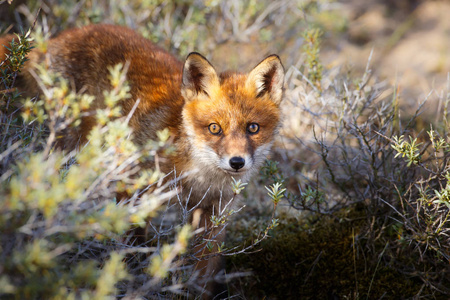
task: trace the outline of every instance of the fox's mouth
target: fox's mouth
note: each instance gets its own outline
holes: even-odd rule
[[[228,169],[224,169],[225,172],[231,175],[242,175],[246,173],[248,171],[244,170],[240,169],[241,170]]]

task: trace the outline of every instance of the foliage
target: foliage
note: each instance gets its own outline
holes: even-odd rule
[[[15,86],[15,82],[18,74],[21,70],[27,60],[27,56],[33,47],[31,45],[32,40],[30,36],[31,31],[27,31],[26,33],[20,34],[16,34],[16,36],[13,40],[10,45],[5,45],[10,52],[10,54],[4,59],[6,60],[0,62],[1,72],[1,88],[3,92],[9,91]],[[11,99],[8,99],[6,107],[2,107],[2,110],[8,110],[9,103],[11,102]],[[13,95],[17,97],[17,94],[13,94]]]
[[[127,171],[131,174],[143,152],[152,153],[150,148],[138,150],[129,139],[130,130],[126,122],[110,119],[118,115],[117,103],[128,96],[129,87],[124,80],[125,74],[120,66],[110,70],[112,91],[104,93],[108,108],[97,113],[97,118],[102,121],[92,130],[90,143],[75,153],[64,154],[53,146],[70,127],[75,130],[80,118],[84,115],[93,97],[83,94],[77,94],[68,89],[68,82],[44,67],[39,68],[42,91],[42,99],[28,99],[24,102],[23,115],[25,123],[38,123],[48,129],[48,133],[38,141],[34,135],[29,143],[18,142],[4,151],[0,156],[9,158],[1,177],[1,218],[2,280],[8,288],[1,294],[21,298],[47,298],[51,297],[70,298],[88,297],[101,299],[116,294],[118,282],[131,279],[123,262],[125,245],[120,243],[120,236],[137,225],[145,224],[145,220],[153,215],[166,197],[167,193],[154,193],[150,196],[141,196],[139,205],[131,206],[116,205],[113,200],[117,190],[115,182]],[[153,184],[159,177],[149,177],[145,171],[135,180],[145,186]],[[96,248],[101,249],[98,256],[94,257],[84,254]],[[177,254],[187,247],[186,241],[178,245]],[[10,136],[12,140],[20,140],[20,136]],[[185,229],[179,239],[187,234]],[[143,186],[133,186],[135,190]]]
[[[315,166],[311,173],[300,176],[279,175],[286,179],[287,199],[292,208],[305,212],[311,226],[309,230],[319,235],[317,239],[327,239],[320,223],[330,219],[348,225],[352,229],[355,257],[343,257],[340,266],[354,264],[354,286],[341,285],[339,295],[353,298],[368,297],[379,293],[384,279],[380,277],[379,271],[395,278],[399,273],[414,279],[415,283],[408,292],[402,291],[401,295],[438,297],[449,294],[447,274],[449,270],[449,191],[449,146],[446,115],[437,126],[441,131],[430,129],[427,137],[417,133],[414,127],[426,102],[421,104],[413,115],[405,121],[399,120],[398,97],[394,88],[394,102],[388,97],[382,98],[376,84],[370,81],[370,57],[367,68],[359,80],[332,70],[326,70],[318,77],[304,76],[301,69],[294,69],[289,80],[288,98],[297,105],[286,109],[288,117],[296,114],[301,123],[295,133],[285,131],[284,143],[291,148],[301,148],[298,153],[287,153],[288,158],[300,164]],[[331,264],[321,253],[315,252],[298,260],[326,260],[322,264]],[[297,174],[298,165],[291,164],[284,168],[278,168],[278,172],[290,172]],[[306,60],[317,64],[317,51],[309,50]],[[306,278],[324,270],[313,263]],[[361,253],[365,257],[365,270],[359,270],[358,257]],[[331,240],[321,249],[329,253],[334,244]],[[386,287],[386,293],[395,298],[394,287]],[[312,284],[305,282],[298,292],[300,294]],[[442,98],[441,102],[446,110],[449,98]],[[274,256],[274,261],[283,261],[282,257]],[[312,134],[300,128],[311,128]],[[327,287],[333,295],[335,287]],[[397,285],[400,280],[392,282],[392,286]],[[368,275],[371,281],[363,281]],[[278,289],[276,295],[284,294]],[[317,31],[311,35],[317,37]],[[300,79],[307,79],[305,84]],[[441,94],[448,96],[448,91]],[[342,230],[348,231],[345,225]]]
[[[0,120],[1,128],[0,133],[1,139],[0,148],[0,152],[4,152],[12,144],[7,144],[6,141],[10,141],[12,143],[20,141],[26,141],[30,138],[29,133],[29,129],[24,126],[21,126],[21,117],[12,113],[17,110],[20,97],[20,92],[14,89],[17,77],[27,60],[27,55],[32,49],[32,39],[30,36],[31,32],[27,31],[26,33],[18,35],[15,37],[10,45],[4,45],[12,52],[4,60],[0,62]],[[0,167],[0,169],[6,165],[7,161],[7,157],[3,157],[3,163]],[[14,137],[20,137],[18,139]]]
[[[319,91],[321,90],[321,85],[320,83],[322,79],[322,73],[323,67],[320,62],[319,58],[320,46],[320,38],[322,34],[319,29],[309,29],[304,32],[303,36],[305,40],[305,44],[303,48],[307,57],[306,62],[308,69],[308,79],[316,86]]]

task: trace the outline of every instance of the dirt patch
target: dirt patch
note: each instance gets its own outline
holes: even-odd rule
[[[339,8],[348,19],[348,30],[339,37],[335,47],[328,47],[332,43],[327,43],[322,49],[323,59],[330,65],[350,65],[360,71],[364,70],[371,52],[373,51],[371,65],[375,75],[382,80],[387,80],[390,85],[396,85],[400,87],[402,102],[405,107],[416,106],[418,102],[423,101],[430,92],[441,93],[447,87],[447,74],[450,69],[450,17],[450,3],[442,1],[431,1],[419,3],[418,1],[400,1],[396,4],[392,1],[372,1],[362,3],[358,1],[342,1]],[[430,100],[438,100],[438,95],[432,94]]]

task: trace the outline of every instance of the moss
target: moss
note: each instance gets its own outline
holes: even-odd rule
[[[252,271],[252,275],[241,279],[232,284],[237,293],[244,293],[248,299],[360,299],[379,299],[383,297],[387,299],[403,299],[410,298],[418,294],[427,295],[435,292],[424,286],[423,282],[417,277],[403,275],[396,267],[390,263],[392,254],[386,251],[386,241],[381,238],[374,242],[366,242],[363,234],[357,234],[364,231],[367,225],[366,218],[359,221],[345,221],[324,217],[317,219],[314,225],[291,220],[280,225],[273,234],[273,238],[264,241],[259,252],[239,255],[230,258],[229,262],[230,272],[238,270]],[[411,257],[405,253],[399,253],[400,257],[395,257],[395,261],[411,262]],[[446,299],[443,295],[433,294],[434,299]]]

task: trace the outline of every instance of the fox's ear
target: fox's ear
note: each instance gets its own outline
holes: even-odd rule
[[[182,84],[181,91],[183,96],[186,100],[190,100],[194,97],[198,95],[203,94],[209,97],[213,94],[215,89],[217,89],[220,85],[219,79],[217,74],[214,68],[205,57],[198,53],[192,51],[187,57],[184,65],[182,79]]]
[[[275,104],[279,105],[282,99],[283,94],[284,74],[284,68],[279,57],[276,55],[270,55],[265,59],[261,62],[250,72],[246,81],[246,88],[249,90],[254,90],[256,97],[261,97],[267,95]]]

